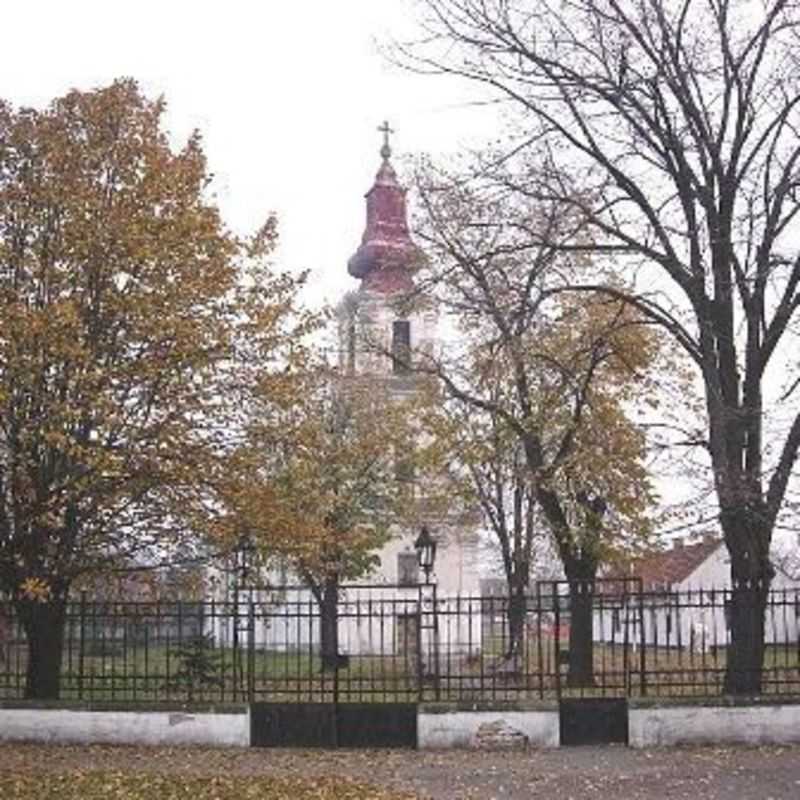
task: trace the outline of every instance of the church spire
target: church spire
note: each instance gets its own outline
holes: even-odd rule
[[[386,294],[411,291],[414,287],[412,273],[416,268],[420,255],[410,236],[407,220],[405,189],[400,186],[390,159],[392,154],[389,137],[394,132],[385,121],[377,130],[383,134],[383,142],[380,152],[382,161],[373,185],[366,195],[367,207],[367,222],[360,247],[348,262],[348,271],[354,277],[361,279],[363,289]]]

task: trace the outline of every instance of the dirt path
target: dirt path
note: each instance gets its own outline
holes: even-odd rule
[[[671,749],[636,751],[621,747],[588,747],[522,753],[375,751],[219,750],[192,748],[80,747],[0,744],[0,771],[129,770],[207,776],[226,774],[254,775],[346,776],[389,788],[407,789],[434,800],[538,800],[579,800],[602,797],[611,800],[678,800],[797,800],[800,796],[800,747]]]

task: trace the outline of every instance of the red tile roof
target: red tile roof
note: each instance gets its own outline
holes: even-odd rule
[[[695,544],[679,545],[667,550],[649,555],[637,560],[633,565],[632,570],[633,575],[642,579],[644,589],[662,588],[666,585],[672,585],[684,581],[713,553],[721,546],[722,542],[718,539],[709,539]]]

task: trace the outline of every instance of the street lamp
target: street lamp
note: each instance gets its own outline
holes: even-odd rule
[[[414,544],[419,566],[425,574],[425,586],[431,593],[429,600],[430,615],[426,624],[426,616],[423,612],[424,607],[422,586],[420,584],[420,634],[424,627],[432,637],[428,644],[428,667],[433,678],[436,699],[439,700],[439,638],[438,634],[437,589],[436,583],[430,584],[430,577],[436,559],[437,543],[426,525],[422,525],[420,532]],[[422,654],[422,646],[419,650],[419,677],[421,686],[425,669]]]
[[[245,667],[242,651],[242,644],[248,643],[248,654],[252,654],[254,641],[252,602],[252,591],[249,587],[251,566],[257,549],[248,533],[241,533],[233,551],[233,589],[234,593],[233,616],[233,652],[234,700],[236,700],[239,690],[246,699]],[[243,614],[241,592],[245,592],[245,600],[247,607]],[[252,663],[248,659],[248,673],[252,679]],[[251,685],[248,679],[247,686]]]
[[[251,566],[256,552],[256,548],[251,538],[246,532],[240,535],[234,551],[235,567],[236,577],[240,588],[244,589],[249,579]]]
[[[427,585],[430,580],[430,575],[433,570],[436,557],[437,546],[437,542],[431,535],[427,526],[423,525],[414,545],[417,555],[418,564],[425,574],[425,581]]]

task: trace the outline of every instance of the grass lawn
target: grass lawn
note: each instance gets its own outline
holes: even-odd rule
[[[201,777],[160,774],[94,771],[82,772],[66,771],[52,774],[0,773],[0,796],[6,800],[41,800],[49,798],[68,800],[176,800],[298,800],[408,800],[414,795],[387,791],[348,779],[330,777],[301,779],[258,776],[244,777]]]
[[[305,651],[273,651],[235,652],[228,648],[214,648],[215,676],[209,684],[193,687],[191,700],[186,689],[170,682],[181,664],[171,648],[131,646],[101,655],[78,656],[69,649],[65,652],[61,697],[65,700],[132,703],[243,702],[247,696],[250,669],[255,700],[275,702],[309,701],[332,702],[335,676],[322,670],[318,654]],[[640,651],[633,644],[594,643],[595,689],[577,689],[578,695],[597,694],[667,696],[716,696],[721,694],[727,656],[725,647],[698,650],[645,646],[643,671]],[[554,698],[559,684],[566,695],[576,693],[566,688],[566,663],[557,664],[556,652],[565,650],[568,643],[529,637],[516,672],[506,668],[500,655],[504,648],[501,641],[486,640],[489,647],[478,658],[444,652],[439,659],[439,700]],[[405,656],[353,656],[336,678],[341,702],[415,702],[419,696],[416,659]],[[800,690],[800,650],[797,643],[767,645],[764,661],[763,690],[765,694],[798,694]],[[19,647],[5,664],[0,663],[0,699],[21,697],[27,652]],[[436,696],[429,675],[422,687],[426,700]]]

